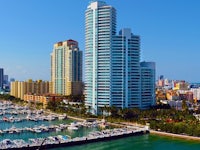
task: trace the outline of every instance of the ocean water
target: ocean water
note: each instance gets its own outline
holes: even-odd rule
[[[52,150],[55,150],[101,150],[200,150],[200,142],[194,141],[185,140],[168,137],[165,137],[156,135],[151,135],[149,134],[147,135],[134,136],[105,142],[92,143],[78,146],[68,147],[58,148]]]

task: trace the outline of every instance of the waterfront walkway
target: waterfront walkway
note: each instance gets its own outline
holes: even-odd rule
[[[189,140],[193,140],[200,141],[200,137],[189,136],[189,135],[176,134],[164,132],[152,130],[149,131],[151,132],[149,133],[163,136],[167,136],[171,137],[184,139]]]
[[[172,137],[181,139],[190,140],[200,141],[200,137],[191,136],[182,134],[177,134],[165,132],[160,131],[156,131],[151,129],[149,130],[150,134],[154,134],[164,136]],[[129,122],[122,122],[121,124],[129,126],[127,125],[130,125],[139,127],[143,127],[145,126],[140,124]]]
[[[85,121],[86,119],[75,117],[71,116],[67,116],[67,118],[80,121]]]

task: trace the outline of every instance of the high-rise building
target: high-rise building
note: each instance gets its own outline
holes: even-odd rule
[[[148,108],[156,103],[155,100],[155,69],[156,71],[155,66],[155,62],[142,62],[140,63],[141,69],[141,108]]]
[[[8,75],[4,75],[4,84],[8,84],[9,80],[8,82]]]
[[[164,80],[164,75],[160,75],[159,78],[159,80]]]
[[[146,89],[141,89],[142,84],[148,84],[142,80],[146,80],[145,76],[141,79],[141,73],[145,72],[140,66],[140,37],[131,33],[131,29],[127,28],[121,30],[117,36],[116,33],[116,11],[114,7],[107,5],[105,2],[97,1],[89,4],[85,13],[85,95],[85,103],[93,114],[97,114],[101,112],[101,108],[107,106],[115,106],[119,108],[131,108],[135,107],[139,108],[143,108],[142,97],[140,92],[145,92]],[[145,98],[151,101],[149,105],[153,104],[151,95],[151,99]],[[147,104],[145,104],[144,108],[147,108]],[[153,78],[151,83],[155,81]],[[151,88],[155,88],[152,85]]]
[[[78,95],[82,94],[83,90],[82,75],[82,51],[79,51],[78,42],[77,42],[73,40],[66,40],[68,41],[59,42],[55,44],[54,43],[54,48],[52,53],[51,54],[51,80],[50,91],[55,94],[66,95]]]
[[[132,107],[141,107],[140,104],[140,37],[135,35],[131,33],[131,29],[125,28],[127,29],[122,29],[119,33],[119,35],[113,36],[112,47],[112,67],[111,78],[112,88],[111,86],[112,92],[111,94],[112,98],[112,105],[116,106],[117,107],[127,108]]]
[[[14,78],[10,78],[10,82],[14,82],[16,80]]]
[[[3,85],[4,77],[4,69],[2,68],[0,68],[0,89],[3,89]]]
[[[91,111],[96,114],[100,107],[104,107],[105,105],[110,106],[111,104],[111,81],[110,83],[111,75],[111,62],[112,36],[116,34],[116,11],[112,6],[108,6],[105,2],[92,2],[87,8],[85,15],[86,19],[85,26],[85,46],[86,44],[85,51],[85,89],[86,97],[85,102],[87,106],[91,107]]]

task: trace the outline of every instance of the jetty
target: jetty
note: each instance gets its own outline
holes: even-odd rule
[[[1,149],[16,150],[24,149],[25,150],[45,149],[55,148],[62,147],[74,146],[97,142],[104,141],[108,141],[121,138],[139,135],[147,134],[150,132],[149,131],[148,127],[138,128],[140,127],[128,126],[130,127],[122,128],[106,129],[106,130],[90,132],[87,136],[71,138],[69,136],[65,135],[66,136],[60,135],[53,137],[41,138],[33,139],[29,139],[28,143],[21,139],[13,140],[6,139],[0,142]]]

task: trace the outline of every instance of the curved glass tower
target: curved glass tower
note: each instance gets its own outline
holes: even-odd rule
[[[92,113],[96,114],[100,111],[99,107],[110,106],[111,99],[110,94],[111,96],[111,63],[112,35],[116,35],[116,11],[112,6],[108,6],[105,2],[101,2],[97,1],[98,2],[91,2],[87,9],[85,13],[85,20],[86,18],[85,27],[85,82],[86,104],[90,109]]]

